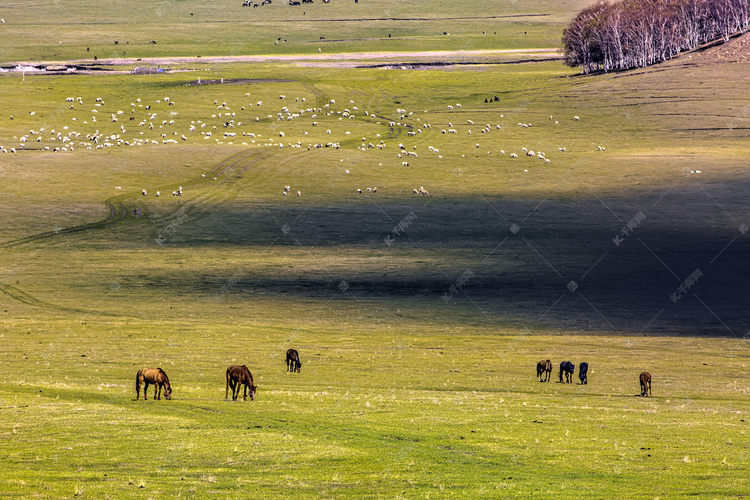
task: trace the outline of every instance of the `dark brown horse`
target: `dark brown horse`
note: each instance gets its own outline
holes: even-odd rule
[[[559,378],[559,382],[562,383],[563,381],[563,375],[565,375],[566,383],[572,383],[575,367],[574,363],[567,361],[565,361],[560,364]]]
[[[651,396],[651,374],[648,372],[641,372],[640,377],[641,396]]]
[[[147,393],[149,384],[154,384],[154,399],[160,400],[162,388],[164,389],[164,395],[166,400],[170,400],[172,392],[171,386],[167,374],[160,368],[145,368],[138,371],[135,384],[137,396],[136,400],[138,400],[140,395],[140,388],[143,383],[144,385],[144,400],[147,400]]]
[[[233,395],[232,400],[238,400],[240,389],[244,384],[243,401],[247,401],[247,393],[249,389],[251,402],[252,400],[253,402],[257,387],[254,385],[252,375],[249,370],[245,365],[240,366],[232,365],[227,368],[226,375],[226,385],[225,398],[227,400],[229,388],[232,388]]]
[[[301,363],[299,357],[298,351],[294,349],[288,349],[286,356],[287,371],[295,372],[300,372],[301,367]]]
[[[537,365],[537,376],[540,382],[547,381],[547,383],[550,379],[552,370],[552,363],[548,358],[547,360],[539,361]]]

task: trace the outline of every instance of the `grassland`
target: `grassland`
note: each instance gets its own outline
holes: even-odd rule
[[[581,78],[556,62],[463,65],[408,70],[338,67],[336,61],[265,63],[181,63],[165,74],[0,75],[0,145],[19,151],[0,155],[1,251],[0,455],[3,467],[0,489],[7,496],[53,498],[504,498],[735,498],[748,494],[748,383],[747,298],[747,186],[749,70],[742,64],[716,64],[710,50],[646,71]],[[190,43],[214,37],[216,55],[268,53],[256,43],[289,19],[287,5],[264,11],[270,27],[253,26],[246,46],[228,51],[236,32],[211,27],[231,17],[196,2],[169,2],[162,21],[145,8],[127,16],[120,1],[94,13],[82,3],[53,4],[44,23],[50,37],[70,36],[60,47],[19,41],[2,61],[76,59],[90,42],[81,23],[66,24],[64,14],[149,40],[156,28],[165,30],[143,56],[194,55]],[[476,19],[480,7],[444,3],[434,8],[445,20],[416,22],[415,38],[382,50],[462,49],[483,28]],[[175,390],[173,401],[134,401],[134,372],[145,365],[165,368]],[[533,375],[537,360],[590,362],[589,385],[539,383]],[[248,364],[260,388],[255,402],[224,401],[224,370],[228,364]],[[542,47],[558,36],[569,6],[559,6],[524,48]],[[382,21],[337,24],[334,38],[381,37]],[[385,4],[363,2],[336,11],[339,18],[384,18]],[[426,36],[447,21],[465,42],[441,45]],[[301,351],[302,373],[285,373],[283,353],[289,346]],[[85,136],[97,132],[103,142],[150,140],[159,144],[99,148]],[[654,375],[653,398],[640,398],[637,378],[643,369]],[[422,2],[397,2],[402,16],[429,17]],[[41,22],[38,12],[19,2],[12,13],[28,25]],[[340,50],[380,50],[379,40],[329,45]],[[545,5],[508,3],[501,11],[543,14]],[[640,212],[646,217],[619,245],[612,240]],[[303,23],[288,37],[304,41],[318,31],[314,23]],[[675,303],[670,298],[697,268],[702,274]],[[199,34],[179,16],[207,17]],[[476,48],[514,48],[511,35],[499,44],[477,43]],[[550,164],[525,156],[522,148],[545,152]],[[419,157],[397,158],[400,143]],[[279,50],[308,54],[314,51],[281,44]],[[81,133],[62,144],[57,134]],[[324,15],[306,5],[307,17]],[[430,196],[411,194],[422,185]],[[416,62],[406,54],[397,63]]]
[[[144,0],[135,7],[130,3],[113,0],[98,2],[95,6],[84,0],[67,0],[43,5],[25,1],[12,1],[0,7],[0,14],[6,21],[0,32],[8,42],[0,50],[2,61],[33,61],[123,58],[134,59],[145,57],[258,54],[313,54],[321,47],[327,53],[436,50],[466,50],[507,48],[558,47],[563,25],[587,1],[573,0],[551,4],[536,0],[520,3],[514,0],[491,2],[455,2],[443,0],[409,2],[377,0],[365,2],[316,3],[298,8],[278,2],[258,8],[242,8],[242,1],[222,0],[207,2],[196,0]],[[274,45],[277,38],[285,42]]]

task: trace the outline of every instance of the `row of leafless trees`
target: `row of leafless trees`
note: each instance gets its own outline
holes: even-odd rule
[[[665,61],[682,51],[695,49],[698,45],[720,38],[726,42],[734,33],[743,33],[750,28],[750,0],[621,0],[611,4],[604,0],[581,11],[564,32],[563,39],[566,64],[572,67],[580,67],[582,72],[621,70],[649,65]]]

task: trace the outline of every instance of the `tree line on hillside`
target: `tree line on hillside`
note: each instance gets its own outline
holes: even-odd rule
[[[611,3],[601,0],[595,4],[581,11],[564,31],[563,38],[565,63],[572,67],[580,67],[582,72],[621,70],[647,66],[665,61],[685,50],[690,50],[720,37],[726,43],[734,33],[745,33],[750,27],[750,0],[622,0]]]

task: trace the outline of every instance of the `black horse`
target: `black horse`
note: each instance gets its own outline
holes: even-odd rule
[[[301,367],[301,363],[299,357],[298,351],[294,349],[288,349],[286,356],[287,371],[296,372],[300,372]]]
[[[581,362],[579,366],[579,378],[582,385],[586,385],[587,381],[588,363],[584,362]]]
[[[559,378],[559,382],[562,383],[563,381],[563,375],[565,373],[566,383],[571,383],[574,374],[575,366],[572,362],[567,361],[563,361],[560,365]]]

